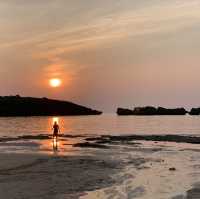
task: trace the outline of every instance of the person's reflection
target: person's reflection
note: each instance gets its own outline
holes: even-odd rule
[[[58,151],[58,142],[57,137],[53,137],[53,151],[56,152]]]
[[[53,118],[54,122],[52,129],[53,129],[53,150],[54,152],[58,151],[58,134],[60,131],[60,129],[58,123],[58,118]]]

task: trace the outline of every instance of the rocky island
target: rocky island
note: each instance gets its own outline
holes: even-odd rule
[[[0,117],[7,116],[51,116],[78,115],[98,115],[102,113],[101,111],[94,110],[71,102],[52,99],[45,98],[23,97],[22,97],[18,95],[16,96],[0,96]]]
[[[186,115],[184,114],[189,113],[183,108],[176,108],[172,109],[160,107],[156,108],[152,106],[147,106],[145,107],[137,107],[132,110],[130,109],[118,108],[117,110],[117,114],[120,115]]]
[[[192,108],[189,113],[191,115],[200,115],[200,108]]]

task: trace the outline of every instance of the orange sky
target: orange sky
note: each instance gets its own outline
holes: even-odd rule
[[[139,1],[133,0],[101,0],[78,0],[74,1],[56,0],[52,1],[46,0],[42,1],[36,0],[9,0],[0,2],[0,95],[21,94],[19,95],[59,98],[68,100],[106,111],[114,111],[118,105],[130,107],[140,105],[185,106],[200,106],[199,81],[200,46],[199,37],[200,29],[199,25],[200,19],[200,2],[196,0],[170,0],[166,1],[154,0],[143,0]],[[49,86],[49,78],[59,78],[63,81],[61,87],[54,89]]]

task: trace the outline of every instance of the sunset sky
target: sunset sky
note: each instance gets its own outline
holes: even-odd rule
[[[189,107],[194,106],[200,106],[200,0],[72,0],[0,0],[0,95],[13,95],[18,94],[25,96],[49,97],[68,100],[105,111],[114,111],[118,106],[129,107],[141,105],[159,105],[168,107],[181,106]],[[60,87],[51,88],[48,81],[52,78],[60,78],[62,83]]]

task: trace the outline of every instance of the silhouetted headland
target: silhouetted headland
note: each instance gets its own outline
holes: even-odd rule
[[[76,115],[98,115],[102,113],[103,112],[95,110],[79,105],[75,104],[71,102],[44,98],[25,97],[21,97],[18,95],[16,96],[1,96],[0,99],[0,116],[53,116]]]
[[[148,106],[144,107],[137,107],[132,110],[130,109],[118,108],[117,110],[117,114],[120,115],[186,115],[184,114],[189,113],[184,109],[186,108],[176,108],[172,109],[160,107],[156,108],[151,106]]]

